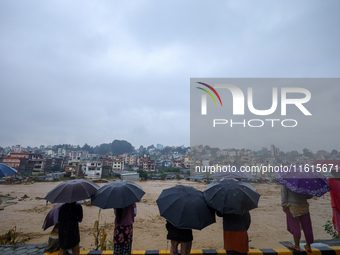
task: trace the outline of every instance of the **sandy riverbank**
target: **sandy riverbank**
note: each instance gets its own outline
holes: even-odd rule
[[[0,194],[5,195],[9,194],[18,198],[10,201],[16,203],[5,207],[0,213],[0,234],[2,235],[14,226],[23,233],[27,243],[46,243],[51,229],[42,230],[42,223],[47,213],[55,205],[46,205],[46,201],[38,198],[44,196],[60,182],[42,182],[42,183],[11,185],[0,185]],[[166,238],[165,219],[160,216],[156,201],[162,190],[179,184],[192,186],[203,191],[207,185],[202,183],[180,180],[182,181],[171,180],[173,181],[158,181],[136,182],[143,188],[146,193],[141,202],[137,204],[138,211],[134,226],[134,233],[133,250],[157,250],[169,248]],[[279,241],[291,241],[292,237],[286,229],[285,215],[282,211],[280,204],[280,185],[274,184],[253,184],[254,188],[261,194],[259,208],[251,211],[252,222],[249,230],[250,248],[283,248]],[[332,238],[324,230],[323,226],[332,216],[329,193],[322,197],[310,199],[310,209],[315,239],[328,239]],[[222,234],[222,219],[217,217],[215,223],[200,231],[194,230],[193,249],[223,249]],[[80,224],[81,246],[84,250],[92,249],[91,244],[95,243],[92,233],[94,223],[98,216],[99,208],[92,206],[83,206],[84,218]],[[101,210],[100,224],[105,227],[109,239],[112,239],[114,216],[113,209]],[[25,195],[29,197],[21,201],[17,200]]]

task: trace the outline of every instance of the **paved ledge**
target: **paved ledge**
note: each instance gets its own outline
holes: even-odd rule
[[[287,248],[271,249],[252,249],[247,253],[250,255],[340,255],[340,245],[334,246],[330,246],[320,245],[317,247],[312,247],[312,253],[307,253],[303,248],[301,252],[292,251]],[[22,245],[6,245],[0,246],[0,254],[3,255],[58,255],[59,251],[51,253],[45,253],[44,250],[47,244],[24,244]],[[136,250],[132,251],[132,255],[169,255],[171,251],[167,250]],[[222,249],[216,250],[206,250],[191,250],[191,255],[226,255],[226,251]],[[113,255],[113,251],[98,251],[93,250],[89,251],[80,251],[80,255],[91,255],[108,254]]]
[[[312,247],[312,253],[308,253],[303,250],[300,252],[292,251],[287,248],[273,249],[250,249],[248,253],[250,255],[306,255],[310,254],[315,255],[340,255],[340,246],[325,246],[316,248]],[[132,255],[169,255],[171,251],[167,250],[136,250],[132,251]],[[226,255],[226,251],[222,249],[223,250],[191,250],[191,255]],[[108,254],[113,255],[113,251],[97,251],[91,250],[93,251],[81,251],[80,254],[83,255],[91,255]],[[58,255],[58,251],[50,254],[51,255]],[[49,253],[44,254],[48,255]]]
[[[44,250],[47,245],[48,244],[21,244],[17,245],[1,245],[0,248],[0,254],[3,255],[25,255],[44,254]]]

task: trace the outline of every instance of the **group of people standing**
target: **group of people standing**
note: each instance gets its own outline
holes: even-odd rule
[[[58,222],[54,227],[50,235],[49,241],[49,245],[46,251],[51,252],[60,249],[60,255],[66,255],[68,250],[72,250],[72,254],[79,255],[79,244],[80,240],[79,229],[79,224],[82,220],[83,216],[82,206],[75,202],[73,203],[67,203],[61,206],[59,211]],[[217,216],[223,217],[223,227],[224,245],[229,254],[245,254],[249,251],[248,244],[248,237],[247,232],[251,221],[249,212],[245,212],[243,215],[233,214],[221,214],[217,212]],[[124,208],[120,208],[114,209],[115,217],[115,225],[113,238],[115,255],[130,255],[133,235],[133,224],[138,210],[135,203]],[[192,247],[193,235],[191,229],[181,229],[177,228],[167,221],[166,228],[168,232],[167,239],[170,240],[170,255],[177,255],[179,243],[181,246],[181,255],[189,255]]]
[[[295,193],[283,186],[281,188],[281,204],[283,211],[286,215],[287,229],[293,236],[294,244],[287,247],[293,250],[300,251],[301,228],[305,234],[306,243],[305,248],[307,252],[312,252],[311,245],[314,241],[311,220],[309,210],[309,205],[307,201],[311,196]],[[83,213],[81,205],[74,203],[67,203],[62,205],[59,212],[58,223],[54,228],[50,236],[53,240],[58,232],[59,236],[60,255],[65,255],[70,248],[73,254],[79,254],[79,244],[80,240],[79,231],[79,222],[81,222],[83,217]],[[241,255],[246,254],[249,250],[249,243],[247,231],[251,223],[251,217],[249,212],[245,211],[243,215],[235,214],[223,214],[216,212],[217,216],[223,217],[223,233],[224,247],[228,255]],[[130,255],[133,235],[133,225],[137,212],[136,204],[134,203],[124,208],[114,209],[115,219],[114,237],[113,238],[115,255]],[[181,243],[181,255],[189,255],[191,250],[193,238],[192,229],[179,229],[167,221],[166,228],[168,232],[167,239],[170,240],[170,255],[178,255],[178,247]],[[340,235],[340,173],[333,173],[334,178],[327,179],[331,189],[331,203],[333,210],[333,223]]]
[[[47,252],[52,252],[60,249],[60,255],[64,255],[68,254],[68,250],[72,250],[72,254],[79,255],[80,251],[79,242],[80,244],[79,224],[83,218],[83,213],[82,206],[76,202],[72,203],[66,203],[60,207],[58,218],[58,222],[54,227],[49,237],[49,243],[45,250]],[[115,224],[113,241],[114,243],[114,254],[131,254],[131,250],[133,231],[133,227],[134,219],[137,213],[136,203],[135,203],[123,208],[114,209],[115,216]]]
[[[227,252],[228,255],[245,255],[249,250],[247,229],[248,231],[251,221],[251,217],[249,212],[245,211],[243,215],[235,214],[222,214],[216,211],[216,215],[223,218],[223,232],[224,248]],[[189,255],[191,250],[193,238],[192,231],[191,229],[181,229],[177,228],[167,221],[166,226],[168,231],[167,238],[171,241],[170,250],[170,255],[178,255],[178,247],[181,243],[181,255]]]
[[[301,252],[300,244],[301,234],[301,230],[303,230],[306,241],[304,247],[308,253],[312,252],[311,245],[314,241],[312,226],[309,210],[309,204],[307,200],[312,198],[313,196],[295,193],[284,186],[281,186],[281,203],[282,209],[286,216],[287,229],[293,236],[294,244],[287,247],[295,251]],[[249,211],[245,211],[243,215],[237,214],[223,214],[216,212],[217,216],[223,217],[223,232],[224,248],[227,252],[228,255],[245,255],[249,250],[249,241],[247,231],[251,223],[251,217]],[[189,255],[193,239],[191,230],[181,229],[177,229],[168,222],[166,226],[168,231],[167,238],[171,240],[170,255],[178,255],[178,246],[181,242],[181,255]],[[340,237],[340,172],[336,171],[332,171],[333,178],[329,178],[328,182],[331,189],[330,193],[331,199],[331,204],[333,212],[333,224]]]

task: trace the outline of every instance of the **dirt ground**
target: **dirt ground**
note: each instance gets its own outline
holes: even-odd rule
[[[46,200],[40,199],[61,182],[39,182],[41,183],[26,184],[0,185],[0,194],[13,196],[18,198],[7,201],[18,203],[6,205],[6,198],[0,198],[0,202],[5,206],[0,212],[0,236],[15,226],[21,232],[25,242],[34,244],[47,242],[52,227],[43,232],[42,226],[45,216],[54,205],[50,204],[46,205]],[[156,201],[162,190],[179,184],[192,186],[202,191],[206,188],[207,184],[182,180],[153,181],[137,182],[146,192],[141,202],[137,203],[137,216],[134,223],[133,250],[154,250],[169,249],[169,244],[166,237],[165,219],[160,216]],[[286,229],[286,221],[280,205],[280,185],[273,183],[268,184],[252,184],[261,195],[258,208],[250,211],[252,222],[248,232],[251,248],[283,248],[279,241],[292,241],[292,237]],[[310,200],[310,209],[315,239],[331,239],[330,235],[325,232],[323,226],[332,216],[329,192],[320,198],[314,198]],[[216,222],[200,231],[194,230],[193,249],[223,249],[222,232],[222,219],[216,216]],[[93,248],[94,238],[92,234],[94,223],[98,218],[99,207],[83,205],[84,218],[80,225],[81,249],[88,250]],[[114,225],[114,214],[112,209],[101,210],[100,217],[100,225],[104,227],[108,235],[108,239],[112,240]],[[29,197],[19,201],[25,194]]]

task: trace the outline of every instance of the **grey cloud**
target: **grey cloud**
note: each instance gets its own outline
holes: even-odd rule
[[[339,68],[339,33],[337,28],[339,3],[335,1],[320,2],[316,1],[221,1],[210,3],[203,1],[168,2],[150,1],[103,1],[99,2],[83,1],[2,1],[0,5],[0,79],[2,119],[0,126],[0,147],[15,144],[35,146],[42,144],[73,143],[81,145],[85,143],[96,145],[118,139],[128,140],[135,146],[157,143],[189,146],[189,81],[191,77],[337,77]],[[336,121],[332,120],[329,132],[335,132]],[[327,107],[335,107],[332,100]]]

